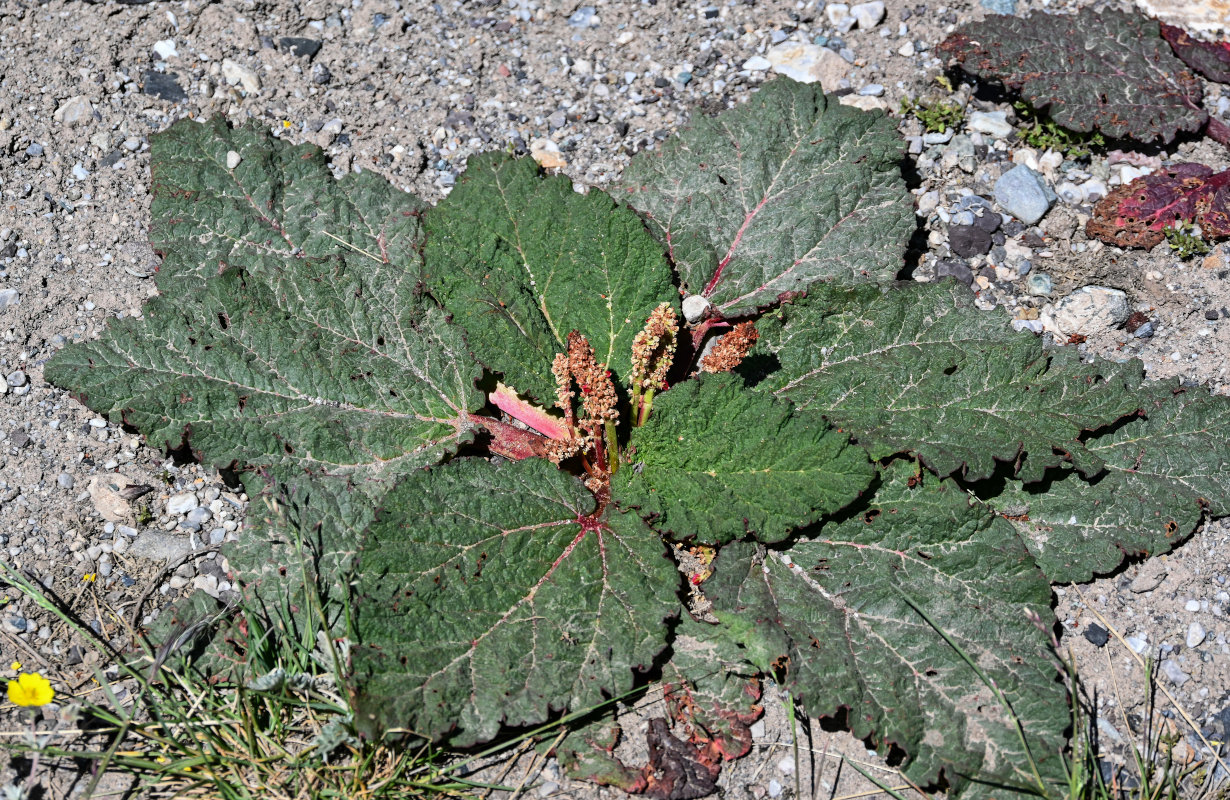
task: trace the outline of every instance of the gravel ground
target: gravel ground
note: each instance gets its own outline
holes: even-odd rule
[[[953,97],[934,80],[944,69],[933,49],[955,25],[986,14],[979,5],[885,1],[885,15],[865,11],[852,30],[846,13],[818,2],[645,0],[584,6],[576,0],[279,2],[232,0],[128,4],[8,0],[0,4],[0,540],[7,562],[28,569],[106,636],[122,637],[124,628],[96,613],[95,595],[138,624],[177,595],[200,589],[220,597],[232,591],[215,546],[242,533],[247,500],[214,474],[111,425],[42,380],[42,363],[66,342],[95,337],[112,317],[140,315],[158,259],[149,247],[149,136],[183,116],[258,119],[277,136],[321,145],[337,173],[373,169],[432,202],[446,195],[471,153],[502,147],[530,153],[582,183],[602,187],[618,175],[635,151],[654,146],[693,116],[729,108],[790,64],[788,45],[823,43],[819,68],[826,89],[845,92],[843,102],[895,111],[903,97],[946,97],[964,105],[968,123],[956,135],[927,137],[915,118],[900,121],[913,146],[908,179],[918,200],[921,231],[907,263],[919,281],[950,273],[973,284],[984,307],[1005,306],[1021,327],[1050,330],[1066,342],[1076,312],[1084,351],[1112,358],[1140,357],[1154,377],[1180,377],[1225,393],[1230,352],[1230,254],[1221,247],[1205,258],[1181,263],[1167,250],[1121,252],[1084,237],[1091,192],[1171,158],[1228,166],[1225,148],[1199,139],[1122,156],[1107,153],[1077,164],[1020,146],[1004,134],[1015,118],[1003,98],[959,84]],[[1097,611],[1143,652],[1162,655],[1162,680],[1212,738],[1230,734],[1229,526],[1213,522],[1169,556],[1137,564],[1085,586],[1055,589],[1062,639],[1108,716],[1100,728],[1112,758],[1122,758],[1142,725],[1145,679],[1124,645],[1099,636]],[[761,797],[816,789],[827,797],[859,791],[864,781],[849,767],[836,774],[836,753],[884,764],[861,744],[812,722],[797,774],[782,704],[771,689],[754,754],[724,774],[725,797]],[[76,688],[88,684],[97,656],[12,590],[0,609],[0,668],[18,660]],[[961,199],[974,193],[996,200],[995,183],[1010,167],[1030,164],[1064,197],[1033,227],[1003,217],[984,240],[972,218],[1004,207]],[[550,761],[542,775],[561,796],[599,796],[606,792],[559,777]],[[1082,311],[1065,298],[1088,284],[1110,288]],[[1143,315],[1134,334],[1106,321],[1126,309]],[[1070,10],[1077,4],[1029,1],[1017,13]],[[1210,85],[1207,106],[1223,116],[1230,104]],[[1178,724],[1178,742],[1199,759],[1198,743]],[[646,710],[630,711],[633,739]]]

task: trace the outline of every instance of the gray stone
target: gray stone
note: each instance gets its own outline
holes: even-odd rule
[[[948,128],[944,131],[936,132],[929,132],[923,135],[923,143],[926,145],[931,145],[944,144],[950,141],[954,137],[954,132],[952,128]]]
[[[153,70],[149,70],[144,73],[142,84],[142,91],[146,94],[169,102],[176,103],[187,101],[188,96],[177,80],[179,76],[176,72],[162,73]]]
[[[26,373],[22,370],[17,370],[10,373],[6,376],[6,383],[11,387],[17,387],[24,386],[28,380]]]
[[[172,561],[180,559],[191,553],[190,544],[186,539],[156,531],[146,531],[138,536],[128,547],[127,555],[154,560]]]
[[[198,575],[192,581],[194,588],[204,592],[212,597],[217,598],[219,590],[219,581],[214,575]]]
[[[1173,683],[1177,686],[1181,686],[1190,680],[1190,675],[1184,672],[1178,662],[1173,659],[1166,659],[1161,662],[1161,672]]]
[[[953,254],[965,258],[986,254],[991,249],[992,241],[990,233],[974,225],[965,225],[963,226],[951,226],[949,230],[949,244]]]
[[[186,492],[174,496],[169,499],[167,503],[167,513],[177,515],[186,514],[199,506],[199,502],[195,494],[191,492]]]
[[[973,281],[973,274],[969,267],[962,262],[954,260],[944,259],[936,262],[934,273],[937,280],[944,277],[950,276],[963,283],[967,286],[971,285]]]
[[[73,476],[66,472],[62,472],[57,478],[57,482],[60,487],[64,489],[72,489],[75,484],[75,480]]]
[[[750,71],[768,71],[772,66],[771,62],[765,57],[757,55],[746,60],[742,65],[742,69]]]
[[[983,8],[996,14],[1013,15],[1016,13],[1016,0],[980,0],[980,4]]]
[[[885,88],[883,85],[874,83],[872,84],[868,84],[859,89],[858,94],[864,96],[880,97],[884,94]]]
[[[75,96],[64,101],[56,110],[53,115],[54,120],[69,127],[92,121],[93,117],[93,108],[89,100],[83,96]]]
[[[1207,633],[1203,626],[1198,622],[1192,622],[1189,626],[1185,639],[1186,643],[1189,648],[1194,648],[1200,645],[1205,640]]]
[[[212,519],[212,512],[207,508],[201,507],[197,507],[188,512],[187,517],[188,522],[199,526]]]
[[[994,188],[994,198],[1003,210],[1026,224],[1034,224],[1044,216],[1058,198],[1042,176],[1022,163],[1007,172],[996,181]]]
[[[682,303],[682,311],[686,321],[690,323],[694,323],[700,320],[708,309],[710,305],[709,301],[701,295],[692,294],[686,297]]]
[[[40,156],[44,154],[44,148],[42,144],[35,142],[28,146],[25,152],[28,155],[34,157]]]
[[[593,6],[583,6],[579,8],[568,18],[567,23],[570,27],[579,28],[587,28],[597,24],[595,20],[596,14],[596,8]]]
[[[224,528],[219,527],[214,529],[210,533],[209,539],[211,547],[220,545],[225,541],[226,531]]]
[[[221,67],[222,77],[232,85],[241,85],[246,92],[253,93],[260,91],[261,84],[257,73],[251,69],[231,59],[224,58]]]
[[[0,291],[0,310],[11,306],[15,306],[19,304],[19,294],[17,290],[13,289],[4,289]]]
[[[18,614],[14,614],[5,618],[0,624],[0,628],[11,634],[18,634],[23,632],[27,629],[28,623],[24,617]]]
[[[1078,333],[1089,334],[1105,331],[1123,324],[1128,318],[1130,311],[1126,295],[1122,291],[1099,286],[1086,286],[1078,289],[1057,302],[1053,316],[1056,323],[1065,333],[1072,334]]]

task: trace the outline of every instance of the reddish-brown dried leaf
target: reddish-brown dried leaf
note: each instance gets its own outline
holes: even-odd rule
[[[1163,240],[1165,228],[1174,226],[1178,222],[1194,222],[1200,226],[1205,238],[1230,237],[1230,169],[1216,174],[1208,166],[1192,163],[1179,163],[1115,189],[1095,206],[1093,215],[1086,224],[1086,233],[1115,246],[1152,248]]]
[[[1212,43],[1192,38],[1185,29],[1160,22],[1161,33],[1179,58],[1187,65],[1211,80],[1223,83],[1230,83],[1230,42],[1222,42]]]

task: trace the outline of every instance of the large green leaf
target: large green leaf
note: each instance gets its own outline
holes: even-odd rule
[[[670,271],[659,246],[632,212],[616,207],[610,197],[597,189],[579,195],[565,176],[542,178],[533,159],[513,160],[496,152],[470,158],[465,174],[451,194],[427,215],[427,282],[432,291],[468,333],[474,352],[486,366],[505,375],[505,382],[543,402],[555,400],[555,386],[550,367],[555,354],[566,350],[565,338],[574,328],[589,338],[597,360],[625,380],[630,372],[632,340],[658,303],[679,301]]]
[[[658,151],[643,151],[631,162],[622,179],[630,204],[644,215],[670,253],[687,293],[705,296],[725,318],[745,315],[775,303],[783,293],[801,290],[818,280],[891,280],[901,268],[905,246],[915,226],[910,199],[898,168],[905,149],[891,118],[841,105],[818,87],[778,78],[764,86],[742,106],[713,118],[697,117],[690,128],[668,140]]]
[[[1014,483],[988,503],[1010,517],[1048,578],[1055,582],[1084,581],[1117,568],[1125,556],[1165,553],[1187,538],[1204,517],[1205,508],[1216,517],[1230,513],[1225,500],[1230,489],[1230,443],[1225,432],[1225,421],[1230,415],[1230,401],[1202,389],[1186,389],[1171,382],[1148,383],[1140,393],[1142,415],[1086,443],[1089,450],[1103,460],[1107,470],[1091,478],[1069,473],[1045,485],[1024,486]]]
[[[678,613],[679,576],[659,538],[634,515],[612,512],[593,519],[593,496],[577,479],[538,459],[496,465],[473,458],[412,475],[385,498],[376,522],[365,536],[359,558],[357,634],[362,645],[352,651],[358,683],[357,718],[368,728],[401,727],[428,739],[449,736],[459,746],[489,740],[505,725],[529,725],[544,722],[553,710],[584,708],[629,689],[636,673],[647,670],[667,642],[666,620]]]
[[[1066,694],[1048,650],[1047,631],[1027,620],[1026,611],[1051,619],[1049,586],[1010,527],[951,481],[938,479],[906,461],[889,465],[874,500],[855,517],[823,526],[813,538],[780,552],[742,541],[723,548],[714,563],[715,574],[703,587],[718,611],[744,617],[748,632],[786,664],[788,688],[812,715],[832,716],[849,707],[848,724],[855,735],[898,746],[907,753],[906,777],[923,785],[943,775],[959,794],[1002,798],[1034,783],[1013,719],[1018,719],[1044,782],[1062,778],[1061,758],[1069,712]],[[987,682],[992,681],[1005,695],[1011,708],[998,701]]]
[[[976,310],[971,293],[951,280],[939,283],[847,288],[816,286],[805,299],[787,305],[757,322],[761,337],[754,355],[780,364],[758,387],[794,401],[802,409],[818,411],[869,449],[875,460],[902,451],[913,452],[942,476],[963,470],[973,480],[991,476],[997,461],[1019,462],[1022,481],[1040,481],[1046,468],[1069,462],[1088,475],[1101,470],[1101,459],[1081,445],[1081,433],[1108,425],[1136,411],[1141,403],[1130,390],[1140,382],[1139,365],[1099,361],[1086,365],[1072,349],[1045,351],[1036,336],[1011,331],[1004,316]]]
[[[468,354],[460,329],[447,323],[444,313],[414,298],[411,285],[394,283],[401,269],[291,259],[284,268],[295,274],[267,281],[236,266],[202,284],[194,297],[160,296],[145,306],[143,317],[114,321],[99,340],[66,347],[45,366],[48,379],[80,396],[86,404],[145,433],[153,445],[174,449],[186,443],[201,460],[222,467],[238,464],[282,479],[301,474],[353,475],[362,480],[384,478],[430,464],[471,436],[469,413],[484,402],[474,383],[481,373]],[[388,293],[383,302],[369,302],[363,294]]]
[[[321,588],[328,599],[342,599],[345,572],[375,500],[401,475],[433,463],[473,437],[469,414],[485,402],[475,383],[482,371],[470,356],[461,330],[447,321],[445,313],[418,296],[419,201],[370,174],[334,180],[317,149],[285,145],[249,127],[231,130],[223,123],[182,121],[153,139],[155,244],[166,256],[158,281],[163,293],[145,306],[142,317],[113,321],[99,340],[66,347],[45,365],[47,380],[69,389],[93,409],[138,428],[156,448],[188,446],[199,459],[219,467],[237,467],[256,505],[249,533],[227,551],[241,580],[269,584],[268,604],[284,600],[299,609],[299,554],[313,554],[307,574],[324,573]],[[291,511],[291,517],[263,508],[262,498],[277,499]],[[239,165],[227,170],[227,152],[240,153]]]
[[[955,57],[965,71],[982,78],[999,81],[1020,93],[1034,107],[1046,111],[1056,123],[1076,132],[1099,130],[1111,136],[1170,142],[1178,132],[1198,132],[1208,117],[1201,105],[1201,83],[1174,54],[1160,35],[1157,22],[1141,15],[1108,8],[1099,12],[1087,6],[1075,14],[1036,13],[1027,18],[994,14],[964,25],[940,45],[940,50]]]
[[[208,277],[237,264],[250,273],[287,275],[287,266],[297,260],[342,260],[353,270],[365,261],[382,280],[366,284],[368,302],[379,303],[401,285],[413,286],[418,277],[419,215],[424,205],[416,196],[398,190],[371,170],[335,180],[321,151],[313,145],[293,146],[267,136],[255,122],[232,130],[221,115],[203,123],[183,120],[151,138],[152,201],[150,243],[165,258],[155,279],[164,294],[195,292]]]
[[[862,449],[850,446],[848,437],[832,429],[818,413],[796,411],[789,402],[747,390],[738,376],[723,374],[683,383],[658,398],[646,425],[633,429],[629,446],[636,464],[617,473],[612,485],[613,497],[621,506],[638,508],[654,527],[678,537],[716,544],[747,535],[766,542],[781,541],[797,527],[809,524],[855,500],[869,484],[875,472]]]

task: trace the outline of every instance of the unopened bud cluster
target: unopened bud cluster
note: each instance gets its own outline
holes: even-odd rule
[[[635,390],[654,389],[665,390],[666,377],[672,365],[677,333],[679,328],[674,310],[666,303],[661,303],[651,313],[644,329],[634,337],[632,348],[632,360],[631,383]]]

